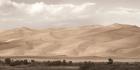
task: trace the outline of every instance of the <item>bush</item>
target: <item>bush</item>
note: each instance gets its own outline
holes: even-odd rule
[[[26,65],[30,63],[26,60],[23,60],[23,64]]]
[[[10,65],[12,61],[10,58],[5,58],[5,64],[6,64]]]
[[[109,58],[107,64],[113,64],[113,59],[111,58]]]

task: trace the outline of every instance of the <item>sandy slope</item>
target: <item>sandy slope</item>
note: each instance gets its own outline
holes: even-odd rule
[[[75,28],[52,28],[41,30],[26,28],[26,27],[7,30],[0,32],[0,55],[3,56],[9,56],[16,55],[16,56],[20,55],[31,56],[29,55],[40,56],[53,56],[57,55],[76,56],[96,56],[109,57],[113,56],[118,57],[140,57],[140,28],[136,26],[128,25],[116,24],[112,24],[114,25],[104,26],[83,26]]]

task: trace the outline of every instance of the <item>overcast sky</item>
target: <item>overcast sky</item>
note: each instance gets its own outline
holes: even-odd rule
[[[140,0],[0,0],[0,28],[11,28],[27,26],[28,27],[32,27],[43,28],[53,26],[68,26],[87,25],[93,24],[100,25],[106,25],[114,23],[130,24],[135,25],[139,25],[140,27]]]

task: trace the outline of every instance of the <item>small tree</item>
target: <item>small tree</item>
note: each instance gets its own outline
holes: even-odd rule
[[[28,60],[26,58],[24,61],[23,59],[23,64],[27,65],[28,64]]]
[[[12,63],[10,62],[12,62],[10,58],[5,58],[5,64],[9,64],[8,65]]]
[[[66,60],[63,60],[62,63],[64,65],[66,65],[67,61],[66,63]]]
[[[68,62],[70,66],[71,65],[74,63],[71,61]]]
[[[35,63],[35,60],[31,60],[31,63]]]
[[[111,58],[108,59],[108,64],[113,64],[113,59]]]

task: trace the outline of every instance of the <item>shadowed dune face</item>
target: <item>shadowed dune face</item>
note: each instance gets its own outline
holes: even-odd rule
[[[8,30],[2,31],[0,33],[0,55],[3,56],[16,56],[20,55],[29,56],[54,56],[58,55],[75,56],[93,56],[112,57],[110,56],[117,57],[134,57],[139,58],[140,56],[139,52],[140,50],[140,28],[135,26],[118,24],[112,24],[114,25],[104,26],[83,26],[75,28],[52,28],[41,30],[26,28],[26,27]]]

